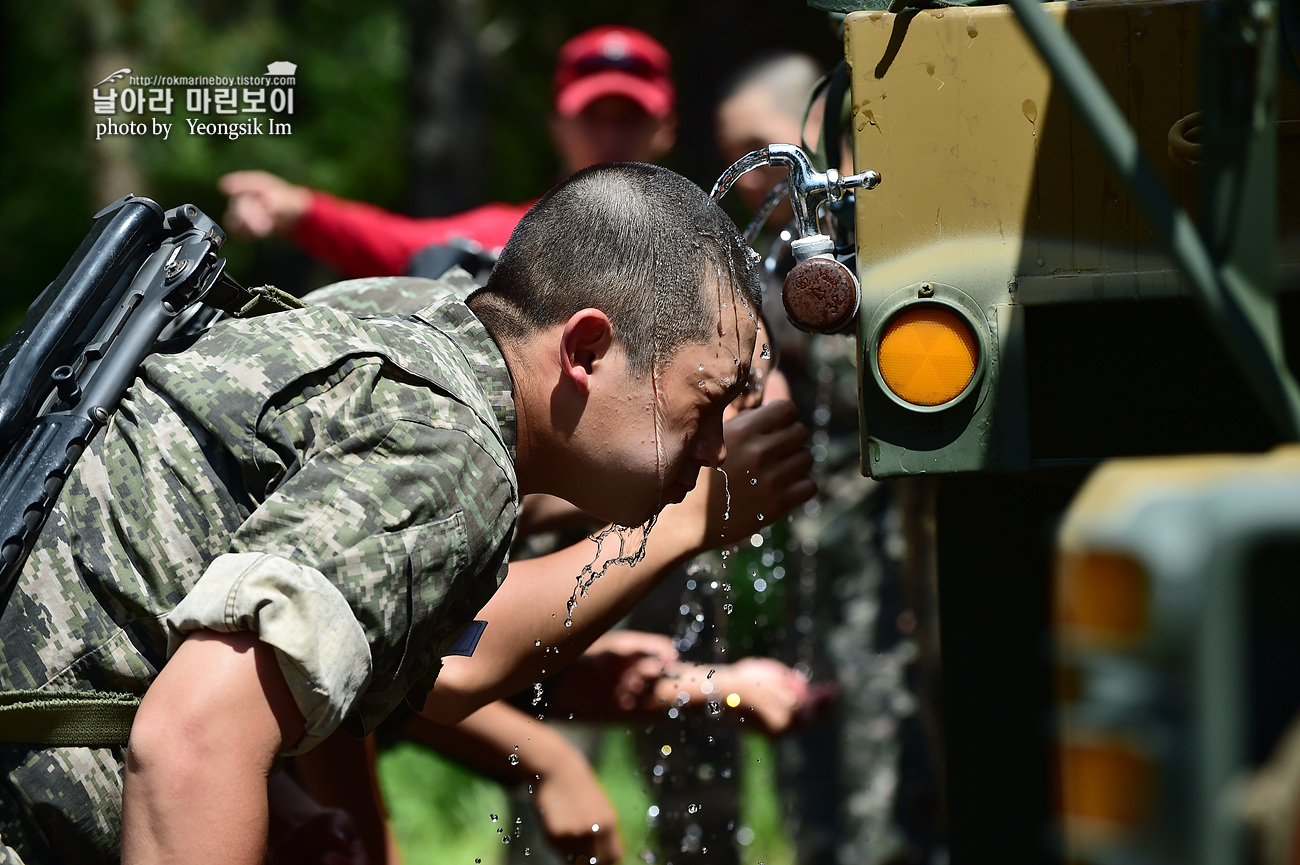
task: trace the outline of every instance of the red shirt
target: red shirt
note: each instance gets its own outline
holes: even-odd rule
[[[504,246],[515,226],[533,202],[521,204],[490,203],[459,214],[443,217],[415,218],[393,213],[369,204],[341,199],[324,192],[313,190],[310,207],[291,231],[291,237],[303,250],[350,277],[401,275],[406,273],[412,258],[427,247],[457,238],[473,241],[490,251],[497,252]]]

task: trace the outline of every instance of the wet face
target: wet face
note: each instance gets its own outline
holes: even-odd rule
[[[718,300],[719,319],[710,340],[684,344],[655,374],[652,381],[630,376],[629,391],[637,395],[643,421],[634,454],[625,461],[632,479],[620,492],[629,509],[640,511],[633,525],[660,511],[665,505],[681,501],[695,485],[701,467],[721,465],[726,455],[722,434],[723,414],[728,405],[746,390],[758,331],[757,315],[728,290],[721,292]]]
[[[607,96],[595,100],[573,117],[553,116],[551,124],[552,137],[563,162],[565,171],[570,173],[595,164],[607,162],[656,162],[670,150],[675,140],[676,125],[674,117],[654,118],[635,102],[622,96]]]

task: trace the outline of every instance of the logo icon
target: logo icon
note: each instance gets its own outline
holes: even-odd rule
[[[266,74],[269,76],[294,76],[297,68],[297,64],[286,61],[276,61],[268,64]]]
[[[116,82],[125,76],[131,74],[131,69],[124,67],[112,73],[94,86],[98,87],[106,83]]]

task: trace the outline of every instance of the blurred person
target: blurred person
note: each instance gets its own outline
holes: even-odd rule
[[[497,254],[530,204],[489,203],[451,216],[413,218],[297,185],[264,171],[237,171],[220,178],[218,188],[230,199],[223,223],[234,234],[253,239],[284,235],[310,255],[350,277],[408,274],[437,277],[451,258],[439,253],[450,245]],[[673,148],[677,132],[676,99],[669,53],[660,43],[642,31],[630,27],[601,26],[576,35],[561,46],[553,81],[553,110],[547,126],[564,175],[603,162],[658,162]]]
[[[900,797],[900,730],[915,713],[915,701],[906,677],[916,649],[906,634],[915,618],[902,606],[899,571],[902,541],[901,518],[889,485],[862,476],[859,457],[856,342],[847,336],[809,334],[784,323],[771,329],[802,418],[813,432],[814,473],[821,493],[794,516],[788,566],[793,586],[787,589],[786,650],[790,659],[819,679],[837,684],[839,703],[816,724],[781,741],[778,751],[782,790],[800,865],[859,865],[908,860],[918,852],[900,828],[896,812]],[[724,90],[714,115],[718,149],[729,163],[770,143],[816,142],[820,134],[825,100],[810,101],[821,74],[814,59],[797,53],[783,52],[761,57],[740,71]],[[735,187],[747,205],[756,210],[786,173],[784,168],[768,167],[744,174]],[[853,173],[848,139],[826,149],[840,155],[840,170]],[[772,229],[786,225],[793,217],[787,198],[768,220]],[[765,293],[779,292],[784,271],[766,274]]]

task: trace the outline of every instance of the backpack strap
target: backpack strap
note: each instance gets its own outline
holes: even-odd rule
[[[102,747],[127,744],[135,715],[141,698],[135,694],[96,691],[80,692],[11,691],[0,693],[0,741],[51,746],[73,746]]]

